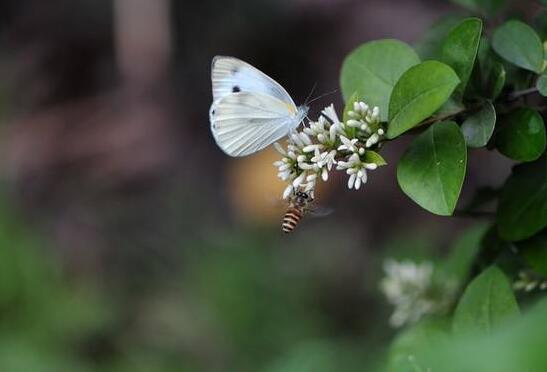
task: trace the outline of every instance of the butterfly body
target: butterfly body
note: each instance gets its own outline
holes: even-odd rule
[[[308,107],[304,106],[297,107],[292,99],[283,87],[272,79],[254,67],[234,57],[217,56],[213,59],[211,73],[213,93],[213,101],[209,113],[212,134],[218,146],[227,154],[231,156],[244,156],[249,155],[264,148],[288,134],[296,128],[307,115]]]

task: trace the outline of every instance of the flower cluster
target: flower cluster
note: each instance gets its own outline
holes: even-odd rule
[[[376,169],[379,165],[384,165],[385,161],[374,151],[380,147],[384,138],[384,130],[380,122],[378,107],[370,107],[363,102],[354,102],[350,108],[346,110],[343,121],[340,120],[332,104],[323,110],[317,121],[311,121],[300,131],[295,131],[289,135],[287,149],[283,148],[280,144],[274,143],[275,148],[282,154],[282,159],[273,163],[278,169],[278,177],[289,183],[283,193],[283,199],[288,198],[294,190],[300,190],[313,195],[317,181],[320,177],[323,181],[328,181],[329,173],[333,168],[344,171],[349,175],[348,184],[349,189],[359,189],[367,180],[367,171]]]
[[[381,289],[389,302],[395,307],[394,311],[390,319],[390,324],[394,327],[400,327],[406,324],[411,324],[416,322],[425,315],[441,313],[447,310],[454,296],[457,286],[455,282],[450,280],[435,280],[434,275],[434,269],[432,263],[428,262],[424,262],[420,264],[410,261],[403,261],[399,262],[392,260],[387,260],[384,265],[384,270],[386,274],[380,284]]]
[[[519,291],[530,292],[534,290],[538,290],[543,291],[547,290],[547,279],[536,274],[532,272],[522,271],[519,273],[519,277],[513,284],[513,288]]]

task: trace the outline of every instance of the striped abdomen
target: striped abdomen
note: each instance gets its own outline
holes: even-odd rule
[[[284,233],[289,233],[293,231],[299,222],[303,215],[302,210],[295,207],[289,207],[283,218],[282,229]]]

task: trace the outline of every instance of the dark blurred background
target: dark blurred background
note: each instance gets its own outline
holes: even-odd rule
[[[346,190],[344,177],[336,178],[317,192],[319,202],[336,210],[329,217],[305,220],[292,236],[283,236],[279,227],[283,209],[276,200],[284,187],[271,163],[277,158],[273,149],[242,159],[227,158],[216,146],[209,132],[208,111],[211,102],[210,61],[215,54],[234,55],[253,64],[281,83],[298,103],[303,101],[317,82],[316,95],[338,88],[339,69],[346,54],[365,41],[392,37],[414,44],[437,19],[462,9],[443,0],[203,0],[199,1],[139,0],[2,0],[0,10],[0,370],[8,372],[61,371],[363,371],[377,362],[393,333],[387,325],[390,311],[378,290],[383,258],[431,250],[442,252],[470,220],[432,216],[408,200],[398,188],[392,164],[370,173],[368,184],[358,192]],[[462,205],[477,187],[501,185],[512,164],[487,151],[472,151]],[[407,139],[386,145],[383,157],[395,165],[408,143]],[[311,118],[332,102],[341,110],[341,94],[335,93],[313,103]]]

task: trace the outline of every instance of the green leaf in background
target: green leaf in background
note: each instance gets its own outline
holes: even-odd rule
[[[540,76],[537,81],[536,86],[539,92],[542,96],[547,97],[547,74],[544,74]]]
[[[412,128],[431,115],[445,103],[459,83],[459,79],[455,72],[447,65],[436,61],[428,61],[412,67],[404,73],[396,84],[391,95],[389,106],[389,122],[387,132],[387,137],[391,139],[396,137],[408,130]]]
[[[506,72],[503,64],[499,61],[499,57],[493,53],[488,39],[483,37],[480,42],[477,56],[478,62],[475,67],[473,77],[470,82],[470,86],[474,86],[479,98],[483,97],[493,99],[497,98],[501,92],[505,84],[506,78]]]
[[[468,147],[475,148],[483,147],[487,144],[493,133],[496,121],[496,114],[495,109],[491,103],[487,101],[479,111],[466,118],[461,127],[462,132],[466,141]]]
[[[487,63],[485,67],[484,78],[484,89],[486,97],[493,99],[497,98],[501,92],[505,84],[506,80],[506,73],[505,68],[501,62],[492,60]]]
[[[504,118],[496,135],[496,146],[501,153],[512,159],[520,161],[531,161],[535,160],[541,156],[545,150],[546,144],[546,138],[545,127],[541,115],[534,110],[529,108],[519,108],[514,111]]]
[[[448,15],[436,21],[426,30],[421,38],[414,44],[414,48],[420,57],[424,60],[434,59],[437,60],[441,57],[443,43],[446,37],[452,28],[462,20],[462,16]]]
[[[461,298],[456,308],[453,320],[453,331],[456,333],[479,333],[489,334],[501,325],[519,314],[519,309],[509,281],[500,269],[494,266],[484,271],[469,284]]]
[[[547,277],[547,231],[543,229],[543,231],[529,239],[517,243],[517,247],[531,268],[537,273],[543,276]]]
[[[442,271],[450,278],[456,279],[458,283],[462,283],[467,279],[474,261],[481,247],[481,241],[485,234],[488,228],[488,226],[484,224],[480,224],[467,230],[462,234],[460,236],[450,249],[450,254],[440,263]]]
[[[515,65],[528,70],[540,73],[543,68],[544,54],[542,42],[539,37],[531,27],[524,23],[516,20],[512,20],[505,23],[496,30],[493,35],[492,42],[493,48],[501,57]]]
[[[545,350],[547,342],[547,300],[543,299],[520,317],[514,317],[512,321],[490,334],[462,334],[456,335],[446,342],[441,343],[429,348],[425,347],[418,351],[422,357],[423,361],[430,369],[415,370],[411,372],[520,372],[540,372],[547,371],[547,360]]]
[[[356,93],[370,106],[378,106],[380,110],[381,121],[386,121],[388,116],[388,107],[390,95],[395,84],[406,70],[420,62],[419,57],[410,46],[400,41],[387,39],[369,42],[362,45],[350,53],[343,62],[340,79],[341,90],[345,100],[348,100],[350,96]]]
[[[451,0],[452,2],[468,9],[474,12],[479,12],[484,14],[488,16],[493,16],[507,4],[507,0]]]
[[[534,29],[538,32],[539,35],[542,40],[546,40],[547,38],[547,0],[543,0],[543,2],[546,6],[545,9],[539,11],[533,19],[533,25]]]
[[[515,167],[512,174],[505,183],[500,197],[496,220],[497,220],[499,234],[504,240],[515,241],[522,240],[530,237],[547,226],[547,156],[543,155],[537,161],[529,163],[521,164]]]
[[[454,27],[449,33],[443,44],[442,53],[442,61],[452,67],[460,79],[460,83],[456,89],[455,94],[458,99],[462,98],[474,65],[480,40],[482,29],[482,21],[477,18],[467,18]]]
[[[433,125],[415,139],[402,158],[398,165],[397,172],[398,183],[405,194],[426,210],[439,215],[451,215],[455,208],[461,189],[465,175],[467,156],[465,141],[459,127],[453,122],[441,122]]]
[[[423,320],[412,327],[400,333],[394,341],[390,349],[388,359],[388,371],[393,372],[402,372],[427,371],[427,365],[424,365],[421,357],[423,350],[434,348],[441,342],[449,338],[449,322],[443,319],[431,319],[427,320]]]

